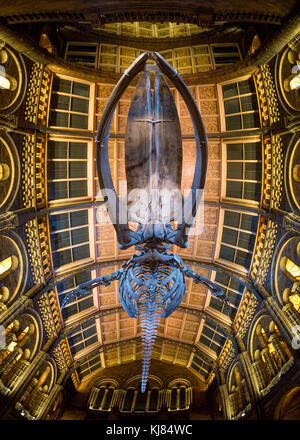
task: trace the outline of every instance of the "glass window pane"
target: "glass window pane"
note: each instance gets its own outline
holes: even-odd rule
[[[237,242],[238,235],[238,231],[224,227],[223,230],[222,238],[222,242],[230,244],[235,246]]]
[[[68,150],[66,142],[56,141],[49,140],[48,143],[47,148],[48,158],[55,158],[60,159],[67,158],[67,154]]]
[[[69,183],[70,197],[82,197],[87,196],[87,181],[83,181],[79,180],[81,181],[70,181]]]
[[[242,214],[241,227],[241,229],[247,230],[252,232],[256,232],[257,228],[258,220],[258,216],[254,216],[246,214]]]
[[[53,255],[53,263],[55,267],[59,267],[63,265],[68,264],[72,262],[71,253],[70,249],[66,249],[68,250],[58,251],[60,252],[55,252],[51,255]]]
[[[254,142],[252,143],[246,143],[245,146],[245,159],[248,160],[261,160],[261,147],[262,149],[260,142]]]
[[[52,244],[55,249],[58,249],[70,246],[70,236],[69,231],[65,231],[63,232],[59,232],[52,236]]]
[[[259,116],[257,112],[253,112],[255,113],[251,113],[242,115],[243,119],[243,124],[245,129],[259,127],[260,125]]]
[[[73,261],[77,261],[82,259],[89,258],[90,254],[89,245],[87,244],[85,245],[76,247],[72,249],[73,259]]]
[[[261,187],[260,183],[258,183],[246,182],[244,185],[244,198],[246,199],[258,201],[260,200],[261,188]]]
[[[77,82],[74,82],[73,85],[73,89],[72,93],[75,95],[86,97],[89,97],[90,95],[90,87],[89,85]]]
[[[242,284],[238,281],[233,278],[230,278],[230,289],[236,290],[237,291],[241,293],[242,293],[244,288]]]
[[[93,297],[90,297],[84,300],[79,302],[78,305],[79,311],[85,310],[93,306],[94,305],[93,301]]]
[[[233,84],[229,84],[222,86],[223,96],[224,98],[228,98],[234,96],[236,96],[238,93],[237,87],[236,83],[231,83]]]
[[[226,188],[226,195],[227,197],[238,198],[242,198],[243,192],[243,183],[239,181],[227,181]]]
[[[88,224],[88,211],[86,210],[82,210],[84,211],[71,212],[70,215],[71,223],[71,227],[74,227]]]
[[[73,347],[71,347],[71,351],[74,355],[74,353],[77,353],[86,347],[83,345],[85,344],[81,343]]]
[[[69,158],[72,159],[87,159],[87,143],[79,142],[70,142],[69,145]]]
[[[76,335],[68,338],[70,345],[74,345],[80,342],[83,338],[81,333],[79,333]]]
[[[69,126],[69,115],[68,113],[60,112],[50,111],[49,124],[50,126],[67,127]]]
[[[258,109],[257,108],[257,100],[255,95],[251,95],[243,97],[242,96],[241,101],[242,111],[245,112]]]
[[[237,130],[242,128],[241,116],[240,115],[236,115],[234,116],[230,116],[226,117],[226,130]]]
[[[240,215],[238,212],[230,211],[225,211],[224,216],[224,225],[231,226],[239,229]],[[219,276],[218,272],[217,275],[218,276]]]
[[[261,163],[259,162],[251,162],[249,163],[245,163],[245,179],[250,180],[256,180],[260,181],[261,179]]]
[[[243,162],[236,162],[232,163],[228,162],[227,165],[227,178],[232,179],[243,179]]]
[[[252,250],[255,242],[255,235],[253,234],[249,234],[245,232],[240,232],[238,243],[238,247],[241,247],[245,249]]]
[[[229,275],[228,275],[224,272],[217,272],[215,277],[215,281],[218,283],[222,284],[223,286],[227,286],[229,283],[230,279]]]
[[[251,262],[252,256],[252,254],[251,253],[247,253],[243,251],[238,250],[237,253],[236,257],[236,261],[235,262],[240,265],[245,266],[243,267],[249,268]]]
[[[78,285],[80,284],[88,281],[91,280],[91,272],[89,271],[85,271],[87,272],[83,272],[75,276],[75,281],[77,286]]]
[[[75,162],[70,162],[69,165],[69,177],[72,178],[86,178],[87,176],[87,162],[77,161]]]
[[[66,93],[70,93],[71,91],[71,81],[54,76],[53,80],[52,89],[53,91],[57,91]]]
[[[68,198],[67,182],[66,181],[62,181],[60,182],[49,182],[48,185],[48,198],[49,200],[60,199]]]
[[[232,262],[234,261],[235,249],[233,248],[231,248],[225,245],[221,245],[220,250],[220,258],[225,259]]]
[[[70,117],[70,127],[73,128],[84,129],[88,129],[88,117],[83,115],[71,114]]]
[[[97,335],[94,336],[89,339],[85,341],[85,346],[87,347],[93,344],[98,341]]]
[[[76,98],[72,98],[71,106],[71,110],[75,112],[86,113],[88,113],[89,103],[89,101],[84,99]]]
[[[48,167],[47,171],[48,175],[48,180],[59,179],[66,179],[67,177],[67,162],[63,161],[48,161]]]
[[[224,101],[224,104],[225,114],[229,114],[238,113],[240,112],[240,106],[239,99],[231,99],[227,101]]]
[[[54,94],[52,94],[51,99],[51,108],[55,109],[68,110],[69,110],[70,101],[70,97],[66,95]]]
[[[66,290],[68,290],[74,288],[75,286],[73,279],[69,279],[65,281],[58,284],[57,287],[58,292],[60,293]]]
[[[84,338],[86,339],[93,335],[94,334],[96,334],[96,326],[93,326],[84,331]]]
[[[89,235],[88,228],[86,227],[78,229],[76,229],[71,231],[72,240],[72,244],[74,245],[86,242],[90,241],[89,240]]]
[[[221,311],[223,309],[223,305],[221,301],[217,300],[215,297],[211,296],[210,300],[209,307],[213,308],[218,311]]]
[[[238,82],[239,94],[255,93],[255,89],[253,81],[250,77],[249,79],[242,81]]]
[[[62,315],[63,319],[65,319],[77,313],[77,304],[73,304],[71,305],[66,305],[64,309],[62,311]]]
[[[66,229],[69,228],[69,217],[67,213],[62,213],[64,214],[59,214],[51,215],[50,218],[50,232],[62,229]]]
[[[243,160],[243,144],[241,143],[238,143],[234,144],[227,144],[227,160]]]

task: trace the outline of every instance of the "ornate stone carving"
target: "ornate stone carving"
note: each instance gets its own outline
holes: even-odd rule
[[[283,145],[281,137],[279,135],[271,136],[273,135],[264,137],[264,165],[263,188],[263,205],[272,208],[280,209],[283,189]]]
[[[268,126],[273,124],[279,121],[280,117],[279,111],[278,102],[276,91],[271,71],[269,66],[265,64],[260,66],[259,69],[254,72],[254,79],[256,83],[258,100],[261,112],[262,122],[262,126]]]
[[[52,271],[50,257],[51,252],[49,248],[48,229],[48,221],[46,217],[31,220],[25,224],[25,229],[27,246],[31,268],[32,275],[33,279],[36,284],[45,284],[46,278],[50,277]]]
[[[25,105],[25,120],[37,125],[46,126],[47,122],[47,115],[48,107],[50,96],[50,87],[51,73],[42,65],[36,62],[32,67],[27,93]]]
[[[42,295],[38,302],[38,306],[40,311],[40,315],[42,319],[45,331],[49,339],[57,336],[62,327],[60,316],[58,300],[56,293],[52,290],[51,290]]]
[[[278,228],[278,225],[271,220],[261,216],[258,229],[255,252],[250,273],[251,277],[255,280],[256,284],[263,285],[267,277],[269,270],[274,250]]]
[[[235,318],[234,325],[234,329],[238,337],[243,338],[249,328],[258,305],[258,301],[256,296],[252,293],[247,290],[241,302],[237,313]]]
[[[45,137],[41,135],[27,134],[24,139],[24,147],[22,153],[22,181],[23,203],[24,207],[28,208],[31,207],[44,207],[46,202],[45,195],[45,188],[46,184],[45,179]]]

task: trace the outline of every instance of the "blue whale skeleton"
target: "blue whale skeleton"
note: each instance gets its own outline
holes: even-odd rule
[[[108,286],[112,281],[119,280],[119,299],[126,313],[133,318],[140,317],[143,354],[141,392],[146,390],[152,350],[161,316],[166,318],[175,311],[184,297],[186,286],[185,277],[192,278],[194,282],[203,284],[218,298],[229,307],[229,300],[220,287],[216,284],[185,265],[181,257],[168,251],[174,244],[184,249],[188,244],[188,234],[197,210],[197,191],[204,188],[207,164],[207,140],[201,116],[192,95],[183,81],[177,73],[158,52],[151,55],[156,64],[148,64],[149,53],[145,53],[139,56],[125,72],[114,89],[104,109],[96,137],[96,159],[99,182],[102,191],[112,190],[114,197],[108,197],[105,201],[109,214],[113,208],[112,202],[116,211],[114,225],[120,249],[126,249],[134,245],[138,253],[133,255],[120,269],[110,275],[98,277],[79,285],[64,297],[62,308],[69,302],[84,296],[92,289],[99,286]],[[125,139],[125,164],[128,190],[145,187],[149,197],[152,212],[154,203],[153,188],[178,190],[181,181],[182,151],[180,126],[176,106],[168,86],[162,74],[168,77],[181,95],[189,111],[194,127],[196,143],[196,161],[193,181],[188,197],[182,197],[184,203],[190,203],[190,212],[184,214],[176,228],[169,222],[163,223],[161,212],[161,205],[155,205],[156,222],[146,215],[146,220],[138,225],[135,231],[130,229],[128,223],[119,221],[121,204],[114,187],[108,159],[108,143],[112,118],[121,96],[135,76],[143,71],[137,83],[128,114]],[[151,90],[151,70],[155,73],[154,94]]]

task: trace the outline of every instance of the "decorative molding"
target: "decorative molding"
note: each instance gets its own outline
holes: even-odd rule
[[[280,121],[280,116],[277,95],[270,67],[266,64],[260,66],[254,73],[253,75],[256,85],[259,104],[262,122],[262,126],[269,126]]]
[[[38,305],[41,317],[46,334],[49,339],[57,337],[58,334],[62,327],[60,316],[58,299],[56,294],[52,289],[41,296],[38,301]]]
[[[247,331],[251,324],[254,315],[258,305],[258,301],[256,297],[253,293],[246,291],[240,304],[233,325],[237,336],[243,339]]]
[[[32,276],[35,284],[46,284],[46,279],[50,277],[52,272],[51,261],[51,253],[49,245],[48,230],[48,222],[47,217],[42,217],[40,218],[31,220],[25,224],[25,230],[27,246],[31,269]]]
[[[226,371],[232,362],[235,357],[235,350],[229,338],[225,342],[223,347],[219,356],[218,362],[220,368],[221,366],[223,370]]]
[[[72,356],[67,338],[60,342],[60,343],[53,351],[53,356],[59,369],[62,373],[68,371],[73,361]]]
[[[24,138],[22,154],[22,192],[23,204],[25,208],[37,207],[42,209],[46,204],[46,194],[45,167],[46,145],[46,138],[40,134],[26,134]]]
[[[47,121],[48,107],[50,98],[50,94],[51,72],[47,69],[41,64],[35,63],[32,67],[30,78],[27,91],[25,106],[25,120],[34,124],[38,125],[47,126]]]
[[[256,284],[260,285],[264,285],[268,274],[274,251],[278,229],[278,225],[271,220],[264,217],[260,217],[256,241],[256,245],[255,250],[254,257],[252,261],[252,266],[250,272],[250,276],[255,280]]]
[[[262,203],[264,207],[279,209],[281,204],[283,189],[283,143],[281,137],[278,135],[269,135],[264,137],[263,141],[264,151],[264,164],[263,187]]]

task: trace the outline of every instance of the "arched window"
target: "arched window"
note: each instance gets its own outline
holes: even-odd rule
[[[37,333],[36,324],[30,315],[25,315],[19,319],[21,320],[16,320],[6,327],[5,332],[6,345],[4,350],[1,350],[0,355],[0,385],[6,395],[10,393],[14,388],[19,386],[24,372],[30,365],[31,360],[35,352],[37,345]]]
[[[18,267],[18,259],[15,255],[11,255],[13,256],[10,256],[1,261],[0,262],[0,280],[6,277],[7,276]]]
[[[287,257],[282,257],[280,263],[280,268],[283,273],[293,282],[300,281],[300,267]]]
[[[106,411],[111,411],[115,390],[114,386],[113,386],[109,383],[105,385],[100,386],[100,388],[96,387],[94,387],[91,393],[91,395],[89,399],[89,409],[91,410]]]
[[[170,384],[171,386],[168,391],[168,411],[180,411],[188,409],[190,407],[192,396],[192,389],[186,381],[178,381]]]
[[[9,166],[5,163],[0,163],[0,181],[4,181],[8,179],[10,175],[10,170]]]

